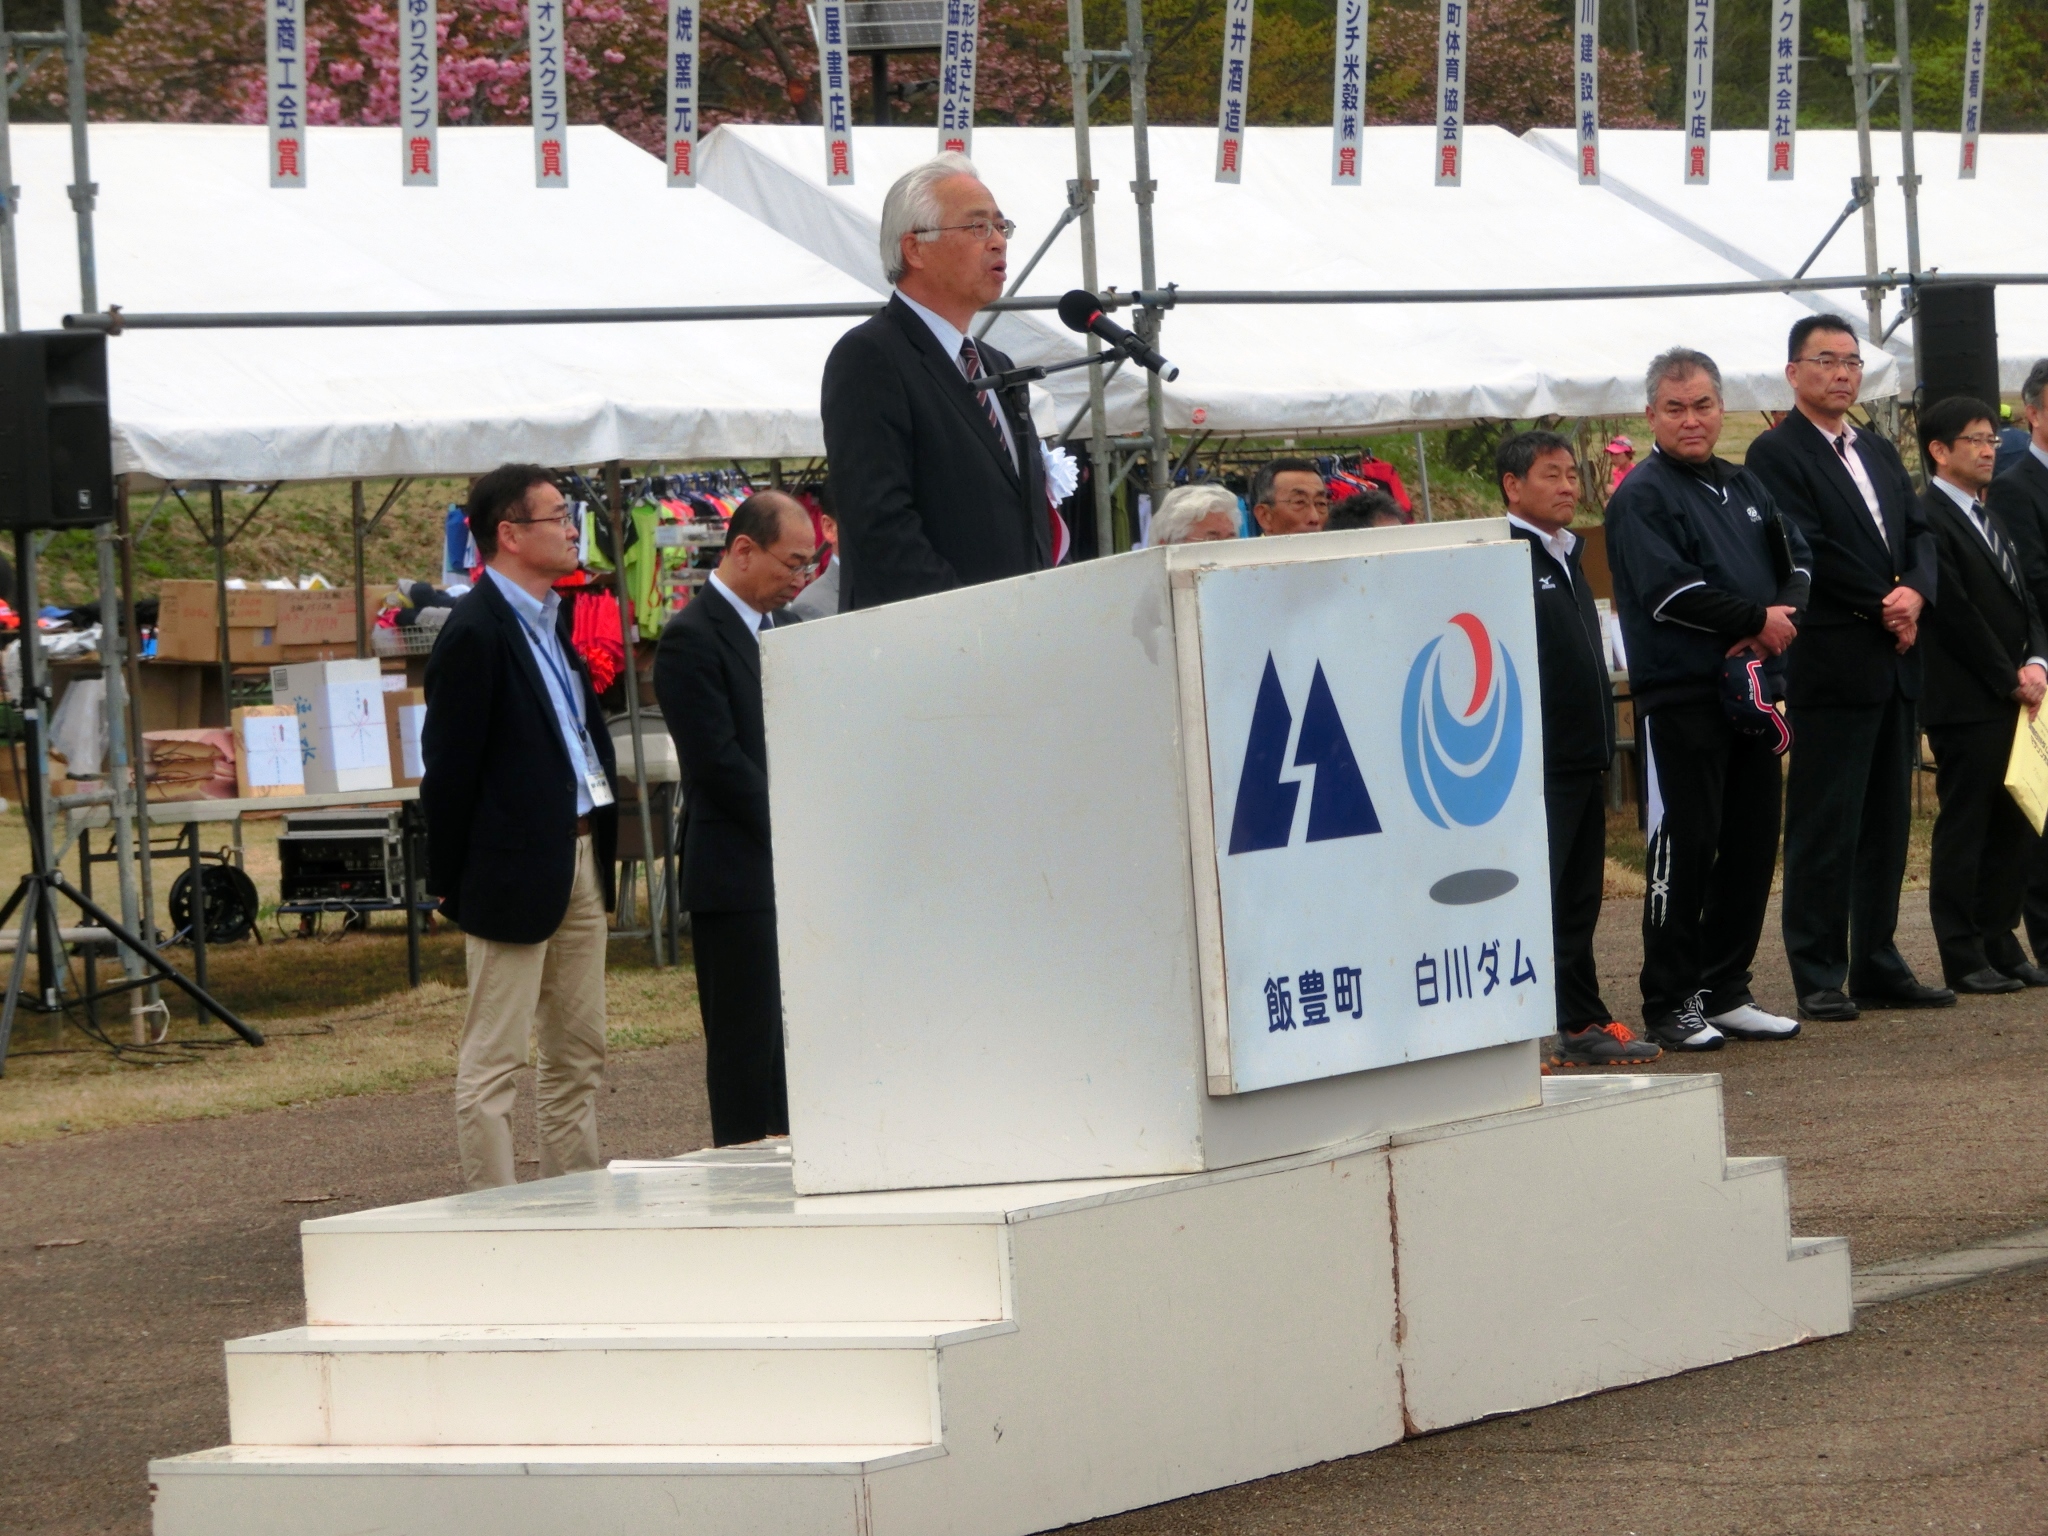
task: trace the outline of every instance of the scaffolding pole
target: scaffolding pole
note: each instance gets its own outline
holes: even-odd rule
[[[1083,287],[1093,294],[1099,291],[1095,221],[1097,182],[1093,177],[1090,126],[1093,56],[1086,47],[1083,0],[1068,0],[1069,62],[1072,89],[1075,142],[1075,178],[1070,184],[1070,205],[1078,209]],[[1088,369],[1091,483],[1098,556],[1114,553],[1113,505],[1110,490],[1105,374],[1102,368],[1093,366]],[[1091,333],[1085,340],[1090,357],[1100,353],[1101,341]]]
[[[1145,40],[1142,0],[1126,0],[1127,42],[1135,178],[1131,184],[1136,206],[1142,292],[1153,296],[1141,302],[1134,329],[1149,348],[1159,351],[1162,307],[1157,290],[1156,258],[1152,213],[1157,184],[1150,175],[1147,96],[1148,51]],[[1163,384],[1156,373],[1146,372],[1149,474],[1154,508],[1170,486],[1171,459],[1163,411]]]

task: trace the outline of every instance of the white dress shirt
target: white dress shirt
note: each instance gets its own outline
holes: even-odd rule
[[[1570,555],[1579,543],[1578,537],[1567,528],[1562,528],[1553,533],[1510,512],[1505,515],[1512,526],[1521,528],[1533,535],[1553,557],[1565,573],[1568,583],[1571,577]]]
[[[1858,435],[1853,426],[1844,420],[1840,434],[1826,434],[1857,486],[1876,527],[1881,542],[1888,544],[1888,537],[1883,521],[1878,493],[1859,454],[1854,450]]]
[[[714,571],[710,576],[707,585],[714,589],[727,601],[746,624],[751,635],[758,641],[759,632],[768,615],[753,608],[731,590]]]
[[[944,353],[959,367],[961,347],[968,336],[949,321],[905,294],[898,288],[894,292],[926,325]],[[1016,443],[1007,414],[998,404],[995,415],[1005,445],[1009,452],[1013,467],[1022,470]],[[963,367],[963,378],[968,377]]]
[[[588,815],[595,805],[586,782],[591,765],[584,750],[585,723],[580,692],[571,693],[576,681],[575,671],[562,651],[556,627],[561,597],[551,589],[543,600],[537,598],[491,566],[485,569],[517,616],[552,705],[577,784],[577,815]]]
[[[2048,467],[2048,452],[2036,441],[2029,440],[2029,450],[2033,456],[2042,463],[2044,467]]]

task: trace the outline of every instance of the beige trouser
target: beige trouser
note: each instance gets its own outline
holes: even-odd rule
[[[596,1168],[601,1160],[596,1107],[605,1059],[605,975],[607,922],[590,836],[579,836],[569,908],[556,932],[543,943],[523,945],[466,937],[468,1004],[460,1046],[455,1096],[458,1146],[464,1184],[470,1191],[510,1184],[516,1181],[512,1127],[517,1071],[527,1063],[530,1039],[536,1043],[535,1104],[541,1178]]]

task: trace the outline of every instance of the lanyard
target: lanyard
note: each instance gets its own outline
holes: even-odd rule
[[[548,667],[550,673],[560,685],[563,698],[571,703],[575,709],[579,731],[587,738],[587,726],[584,720],[584,702],[580,691],[573,686],[562,662],[557,660],[553,649],[548,646],[539,634],[521,617],[520,624],[533,642],[533,649]]]

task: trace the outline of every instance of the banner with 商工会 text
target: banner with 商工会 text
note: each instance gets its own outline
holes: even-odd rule
[[[1250,0],[1226,0],[1220,91],[1217,158],[1215,178],[1218,182],[1238,183],[1241,173],[1254,7]]]
[[[843,0],[818,0],[812,15],[819,49],[822,87],[821,118],[825,136],[828,185],[851,185],[855,181],[851,137],[851,89],[847,53],[846,6]]]
[[[399,0],[399,120],[401,128],[402,185],[431,187],[438,185],[438,29],[437,0]]]
[[[1466,0],[1441,0],[1438,55],[1435,182],[1436,186],[1461,186],[1462,164],[1462,133],[1465,119],[1464,98],[1466,91],[1465,67],[1470,8]]]
[[[1687,0],[1687,28],[1685,92],[1685,184],[1705,184],[1709,181],[1713,87],[1715,10],[1714,0]]]
[[[1367,36],[1367,0],[1338,0],[1333,96],[1332,185],[1362,186],[1361,152],[1365,105],[1365,75]]]
[[[1599,0],[1577,0],[1574,45],[1574,101],[1579,181],[1583,184],[1597,184],[1599,180],[1598,138]]]
[[[1987,0],[1969,0],[1968,30],[1965,48],[1959,179],[1975,179],[1982,117],[1983,91],[1986,62],[1988,7]]]
[[[972,129],[975,106],[975,78],[978,49],[979,0],[945,0],[945,17],[940,69],[940,98],[937,122],[939,151],[971,154]]]
[[[530,63],[530,103],[534,137],[536,185],[543,188],[567,188],[567,118],[564,22],[565,0],[528,0]]]
[[[1798,51],[1800,32],[1800,0],[1776,0],[1771,37],[1770,130],[1768,180],[1791,180],[1794,175],[1794,149],[1798,103]]]
[[[270,187],[303,188],[306,184],[305,132],[306,114],[304,51],[304,0],[267,0],[265,34]]]
[[[673,187],[695,187],[694,156],[697,137],[697,88],[699,0],[670,0],[668,24],[668,107],[665,159],[668,186]]]

